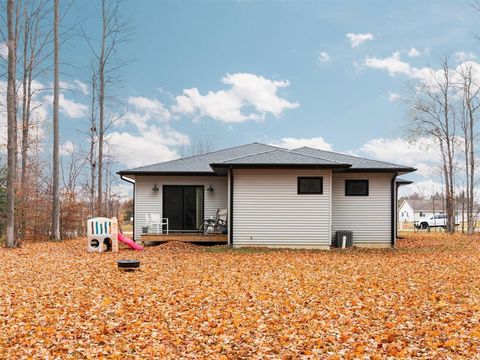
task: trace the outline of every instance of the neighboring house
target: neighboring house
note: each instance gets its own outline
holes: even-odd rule
[[[434,215],[444,215],[445,213],[444,205],[442,200],[403,199],[400,203],[398,209],[398,219],[400,223],[412,223],[416,221],[420,221],[423,219],[427,219]],[[465,210],[462,212],[462,203],[458,201],[456,203],[457,208],[456,213],[460,222],[462,222],[464,217],[466,217]],[[480,208],[479,204],[474,204],[473,214],[477,220]]]
[[[199,231],[204,218],[214,217],[218,208],[228,209],[228,244],[236,246],[303,247],[330,248],[336,231],[343,230],[353,231],[353,245],[368,247],[390,247],[396,242],[397,190],[402,181],[397,182],[397,175],[413,172],[414,168],[306,147],[290,150],[258,143],[244,145],[118,172],[124,180],[134,183],[134,237],[136,241],[142,240],[142,231],[152,213],[168,219],[170,233],[185,233]]]
[[[433,215],[437,215],[444,214],[444,208],[443,204],[441,200],[431,201],[433,200],[418,200],[409,199],[401,201],[398,210],[399,222],[413,222],[420,219],[424,218],[428,218]]]

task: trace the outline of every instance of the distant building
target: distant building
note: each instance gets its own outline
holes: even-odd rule
[[[433,215],[438,215],[444,213],[444,209],[443,204],[441,200],[431,201],[433,200],[415,200],[410,199],[406,200],[401,200],[398,210],[398,218],[400,222],[413,222],[420,219],[429,217]]]
[[[423,200],[406,199],[399,201],[398,214],[398,219],[401,228],[401,223],[412,223],[419,220],[428,218],[434,215],[441,215],[446,213],[442,200]],[[462,223],[463,221],[463,216],[465,216],[465,222],[466,220],[466,215],[462,209],[462,203],[457,202],[456,214]],[[475,218],[478,219],[480,211],[480,205],[475,203],[473,212]]]

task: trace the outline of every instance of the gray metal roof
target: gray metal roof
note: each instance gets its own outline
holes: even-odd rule
[[[161,173],[166,172],[177,173],[197,172],[214,173],[210,165],[212,163],[221,162],[227,159],[231,159],[263,152],[276,149],[276,147],[259,143],[252,143],[244,145],[220,150],[204,154],[191,156],[165,162],[120,171],[121,174]]]
[[[306,147],[293,150],[282,149],[278,147],[254,142],[249,144],[225,149],[199,155],[191,156],[169,161],[120,171],[119,175],[178,174],[215,174],[212,167],[239,166],[322,166],[334,168],[349,168],[347,170],[398,171],[408,172],[416,170],[413,168],[354,156]]]
[[[234,159],[230,159],[217,163],[210,164],[214,167],[233,165],[287,165],[285,166],[294,165],[318,166],[341,167],[349,168],[350,164],[343,163],[336,161],[329,160],[318,157],[306,155],[282,149],[275,149],[265,152],[239,157]]]
[[[350,169],[383,169],[387,170],[390,169],[394,170],[401,169],[408,169],[412,171],[415,169],[406,166],[384,162],[381,161],[368,159],[350,155],[344,154],[323,150],[306,147],[301,148],[292,150],[292,151],[306,155],[314,156],[318,156],[329,160],[342,162],[351,164],[352,165]]]
[[[400,185],[408,185],[413,183],[413,181],[406,179],[401,178],[397,178],[396,181],[397,184]]]

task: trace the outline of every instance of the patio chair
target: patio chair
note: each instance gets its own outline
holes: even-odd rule
[[[166,228],[166,232],[168,235],[169,231],[168,218],[161,218],[160,214],[156,213],[147,213],[146,216],[146,222],[147,232],[150,233],[159,234],[163,233],[164,225]]]
[[[203,228],[204,235],[208,235],[221,233],[225,233],[227,228],[227,218],[228,214],[227,209],[217,209],[215,218],[211,217],[204,220],[201,229]]]

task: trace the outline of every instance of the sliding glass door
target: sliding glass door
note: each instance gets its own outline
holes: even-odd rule
[[[188,185],[163,185],[163,217],[168,218],[170,231],[187,232],[199,231],[204,218],[204,186]]]

